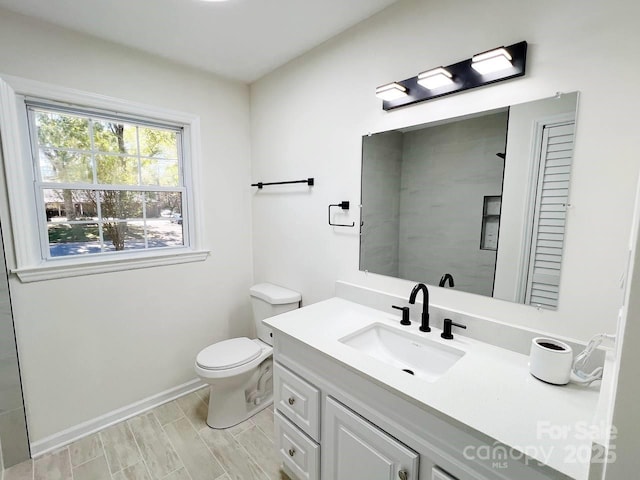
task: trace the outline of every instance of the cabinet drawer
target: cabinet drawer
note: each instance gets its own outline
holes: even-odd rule
[[[456,478],[450,475],[437,467],[433,467],[432,470],[432,480],[457,480]]]
[[[285,416],[316,441],[320,441],[320,410],[319,406],[320,396],[319,390],[288,369],[277,363],[274,364],[274,398],[275,408],[284,414]]]
[[[278,452],[285,469],[301,480],[319,480],[320,450],[320,446],[303,433],[278,411],[274,415],[276,443]]]

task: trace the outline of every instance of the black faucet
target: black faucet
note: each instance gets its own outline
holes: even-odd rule
[[[423,310],[421,320],[421,325],[419,328],[420,331],[426,332],[430,332],[432,330],[429,326],[429,315],[428,311],[429,301],[429,293],[426,285],[422,283],[418,283],[411,292],[409,300],[409,304],[415,304],[416,298],[419,291],[423,291]]]
[[[451,274],[449,273],[445,273],[441,278],[439,283],[439,287],[445,287],[447,282],[449,283],[449,287],[454,287],[454,280]]]

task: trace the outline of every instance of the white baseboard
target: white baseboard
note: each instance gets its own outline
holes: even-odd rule
[[[69,428],[34,442],[30,443],[32,457],[35,458],[89,435],[130,418],[206,386],[199,378],[188,382],[113,411]]]

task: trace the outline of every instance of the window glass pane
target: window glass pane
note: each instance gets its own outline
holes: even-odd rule
[[[75,116],[64,113],[35,111],[34,113],[37,130],[37,136],[39,145],[78,150],[90,150],[89,120],[87,118]]]
[[[182,220],[182,194],[179,192],[146,192],[147,227],[148,243],[150,248],[157,247],[163,247],[180,246],[184,245],[184,240]]]
[[[97,223],[89,223],[72,224],[61,222],[51,222],[47,224],[50,256],[54,257],[100,253],[102,249],[99,236],[99,228]]]
[[[103,223],[104,238],[105,246],[105,251],[116,251],[136,249],[145,249],[145,243],[144,222],[142,218],[131,221],[116,221]]]
[[[62,189],[47,189],[43,191],[47,221],[47,231],[50,256],[54,257],[97,253],[101,252],[99,228],[96,215],[96,206],[93,200],[91,191]]]
[[[182,218],[177,215],[169,219],[163,219],[160,221],[149,221],[147,232],[149,248],[184,246]]]
[[[101,191],[99,194],[103,226],[105,246],[106,251],[119,251],[127,249],[145,248],[144,238],[145,234],[143,210],[143,194],[139,192],[127,191]]]
[[[141,159],[141,185],[159,185],[160,179],[160,174],[158,168],[158,164],[157,160],[147,159]]]
[[[54,189],[44,189],[43,194],[46,212],[47,222],[95,220],[97,216],[97,210],[95,200],[95,192],[88,190]]]
[[[96,155],[97,177],[98,183],[102,184],[119,185],[138,185],[138,161],[136,157],[119,156],[111,155]]]
[[[140,151],[141,155],[155,158],[174,159],[178,159],[177,142],[177,133],[174,131],[155,129],[141,126],[139,129]]]
[[[86,154],[48,148],[39,150],[39,164],[42,181],[47,182],[59,182],[70,183],[74,182],[89,183],[93,182],[93,172],[91,158],[91,154]]]
[[[94,148],[99,151],[106,152],[128,154],[137,154],[137,126],[114,121],[98,120],[93,121],[94,143]]]
[[[134,219],[141,219],[143,216],[143,195],[139,192],[119,190],[113,191],[102,191],[98,192],[100,204],[102,221],[110,221]]]
[[[142,159],[141,164],[142,185],[156,185],[174,187],[179,186],[179,168],[177,160],[164,160]]]
[[[181,214],[182,210],[182,192],[146,192],[146,206],[147,218],[151,219],[156,218],[169,218],[176,214]]]

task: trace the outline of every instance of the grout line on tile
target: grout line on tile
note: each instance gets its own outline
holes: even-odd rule
[[[125,426],[128,430],[131,435],[138,450],[138,453],[143,464],[151,480],[155,480],[148,466],[141,449],[135,436],[128,422],[128,420],[125,421]],[[125,469],[121,470],[122,471]]]
[[[206,390],[207,388],[211,388],[210,387],[207,387],[203,388],[196,390],[196,393],[200,399],[204,402],[205,400],[204,396],[199,392],[202,392]]]
[[[218,462],[222,469],[225,473],[220,476],[219,478],[223,477],[225,475],[229,475],[230,478],[232,476],[231,475],[226,469],[222,461],[216,456],[214,452],[209,446],[207,442],[202,436],[198,430],[192,425],[198,437],[204,444],[216,461]],[[207,426],[206,428],[211,428]]]
[[[71,480],[74,480],[74,469],[73,464],[71,460],[71,456],[70,449],[68,446],[64,448],[67,450],[67,454],[69,462],[71,476]],[[34,469],[34,473],[35,475],[35,471]]]
[[[232,437],[235,438],[239,435],[245,432],[254,426],[258,426],[257,425],[253,420],[252,421],[253,417],[250,417],[250,418],[240,423],[243,423],[250,422],[250,426],[242,430],[241,430],[234,434],[232,432]]]
[[[105,456],[105,458],[106,460],[106,456],[103,448],[102,453],[102,455],[100,454],[83,462],[76,465],[71,465],[72,469],[79,467],[94,460],[95,460],[101,456]]]
[[[192,480],[191,475],[185,463],[172,441],[170,437],[167,433],[163,425],[162,426],[154,414],[154,418],[158,423],[167,440],[173,449],[179,459],[182,466],[178,468],[172,472],[167,475],[168,476],[183,468],[187,474],[188,477]],[[176,419],[172,424],[176,422],[181,419]],[[192,428],[194,427],[190,424]]]
[[[113,475],[106,451],[105,447],[104,446],[104,442],[102,438],[101,432],[98,432],[98,436],[100,443],[107,467],[108,468],[110,477],[113,479]]]
[[[220,466],[225,473],[218,477],[219,478],[223,477],[228,474],[231,478],[231,474],[226,470],[222,461],[216,456],[214,452],[209,446],[205,439],[200,435],[200,431],[198,430],[184,410],[177,401],[178,408],[182,411],[185,418],[196,433],[197,437],[199,438],[210,453]],[[204,400],[198,396],[201,402],[208,406]],[[206,428],[212,428],[207,425],[207,426],[202,429],[203,430]],[[185,466],[185,470],[189,473],[187,469]],[[232,434],[232,438],[234,438]]]
[[[179,467],[175,470],[169,473],[165,476],[160,479],[161,480],[165,479],[182,469],[186,472],[187,476],[192,480],[192,478],[188,470],[184,464],[182,465],[184,466]],[[182,459],[178,456],[182,463]]]
[[[270,434],[266,432],[256,423],[256,426],[267,438],[268,439],[273,443],[274,443],[273,439],[272,439]]]
[[[252,459],[256,464],[256,465],[264,475],[264,480],[269,480],[270,478],[268,474],[264,471],[258,460],[257,460],[252,456],[247,448],[232,436],[232,437],[236,443],[240,448],[241,449],[245,451],[248,457]]]
[[[205,440],[201,438],[198,430],[189,417],[186,413],[184,409],[180,406],[178,402],[176,402],[178,406],[178,407],[183,413],[184,418],[188,421],[191,426],[196,432],[200,438],[205,444],[206,446],[206,442],[203,441]],[[210,428],[208,426],[207,424],[207,428]]]
[[[166,426],[174,424],[181,420],[185,419],[186,417],[188,421],[188,419],[186,416],[182,416],[182,417],[176,419],[163,425],[162,424],[160,425],[162,429],[166,434],[165,428]],[[191,423],[192,422],[189,422],[190,426],[195,429]]]

